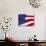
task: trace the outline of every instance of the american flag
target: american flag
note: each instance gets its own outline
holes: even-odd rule
[[[20,14],[18,16],[18,25],[21,26],[33,26],[34,24],[35,17],[32,15]]]

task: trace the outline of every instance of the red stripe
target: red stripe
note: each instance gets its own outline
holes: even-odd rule
[[[25,26],[33,26],[35,24],[33,23],[29,24]]]
[[[30,20],[25,20],[25,22],[34,21],[34,19],[28,19]]]
[[[26,17],[33,17],[35,16],[30,16],[32,15],[28,16],[26,14]]]

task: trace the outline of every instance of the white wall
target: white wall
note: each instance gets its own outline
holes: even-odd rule
[[[45,33],[45,29],[44,28],[45,28],[45,21],[44,20],[46,20],[44,19],[46,15],[46,8],[43,7],[40,7],[40,8],[34,8],[30,6],[29,1],[28,0],[0,0],[0,16],[4,17],[3,16],[6,16],[6,17],[12,17],[13,19],[12,25],[10,31],[8,31],[9,36],[12,37],[13,39],[16,39],[16,40],[27,40],[29,37],[32,37],[35,34],[37,35],[37,39],[39,39],[39,40],[46,40],[45,38],[45,36],[44,36],[46,33]],[[19,27],[17,24],[18,24],[18,21],[17,20],[18,20],[18,14],[22,14],[23,13],[24,14],[34,15],[35,16],[35,26],[34,27]],[[0,39],[2,39],[4,37],[0,36]],[[2,31],[0,33],[1,35],[3,35],[1,34],[2,33]],[[44,34],[45,33],[45,34]]]

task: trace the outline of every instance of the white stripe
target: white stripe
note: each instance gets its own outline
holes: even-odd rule
[[[32,19],[34,19],[34,17],[26,17],[25,20]]]
[[[19,25],[21,26],[24,26],[34,23],[34,21],[31,21],[27,22],[23,24]]]

